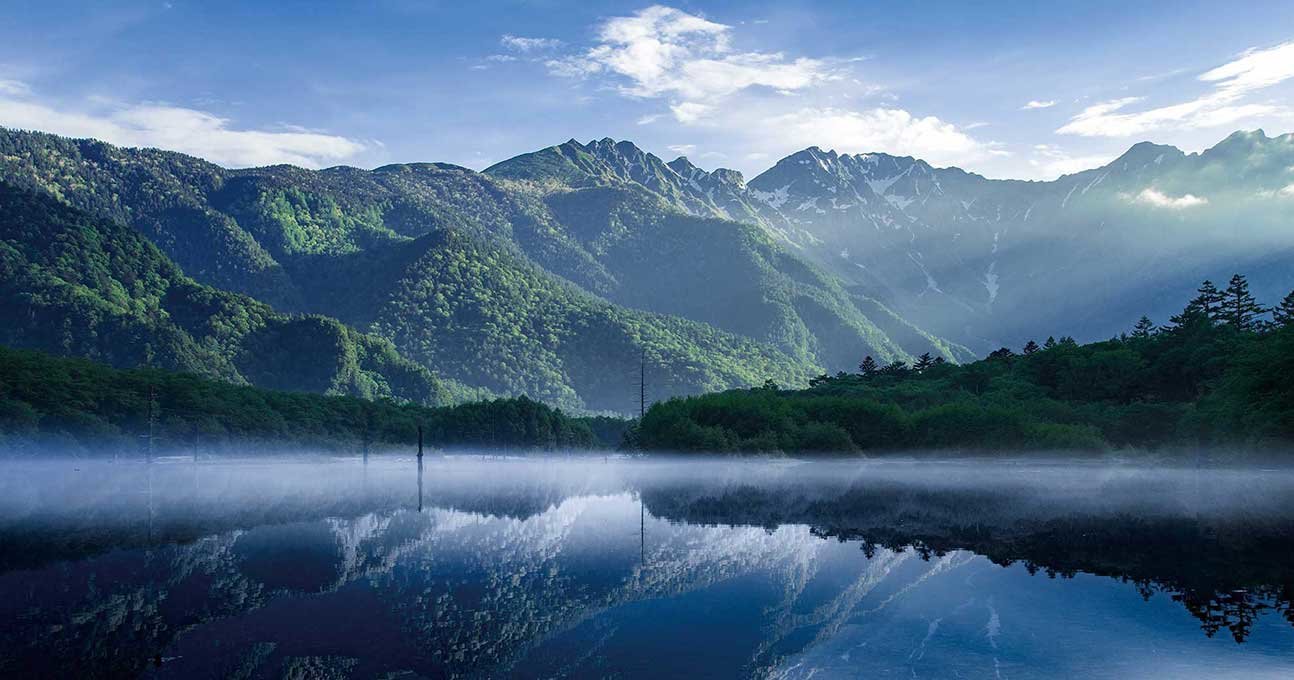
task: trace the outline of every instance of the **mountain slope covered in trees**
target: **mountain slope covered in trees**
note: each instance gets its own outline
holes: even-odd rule
[[[613,277],[601,294],[618,303],[704,321],[730,331],[772,343],[793,356],[834,369],[851,365],[868,352],[889,360],[930,352],[955,360],[971,356],[965,350],[906,323],[900,334],[891,311],[873,319],[872,301],[858,301],[840,280],[797,255],[779,238],[749,219],[753,214],[740,205],[722,207],[679,172],[699,173],[691,164],[668,164],[628,142],[605,139],[584,144],[573,141],[501,162],[484,171],[518,193],[537,196],[554,217],[551,222]],[[739,187],[740,174],[719,175]]]
[[[523,393],[570,407],[629,410],[625,378],[644,351],[660,394],[689,393],[774,379],[791,381],[852,364],[864,353],[901,360],[919,349],[957,360],[965,351],[929,335],[887,310],[878,310],[879,324],[863,312],[840,282],[790,253],[757,226],[716,218],[696,219],[633,183],[587,187],[588,194],[549,181],[502,179],[443,164],[394,165],[368,171],[340,167],[316,172],[285,166],[230,171],[179,153],[120,149],[96,141],[0,130],[0,180],[46,193],[79,208],[135,227],[201,281],[250,295],[285,311],[324,314],[391,339],[399,351],[443,375],[513,395]]]
[[[218,290],[193,281],[137,231],[69,207],[45,195],[16,189],[0,182],[0,318],[0,344],[92,358],[119,367],[149,366],[191,372],[236,383],[249,383],[271,388],[379,398],[388,397],[434,406],[480,394],[451,381],[442,380],[399,355],[389,341],[356,331],[326,316],[287,316],[243,295]]]

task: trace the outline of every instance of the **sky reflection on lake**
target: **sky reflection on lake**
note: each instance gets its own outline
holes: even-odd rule
[[[1268,470],[1167,470],[1070,464],[659,461],[426,459],[420,481],[414,459],[375,458],[371,461],[299,458],[267,461],[7,462],[0,489],[0,675],[30,677],[532,677],[1289,677],[1294,670],[1294,577],[1294,474]]]

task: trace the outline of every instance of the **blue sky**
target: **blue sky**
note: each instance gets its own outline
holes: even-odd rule
[[[288,162],[315,167],[344,164],[372,167],[390,162],[445,161],[475,168],[572,138],[627,138],[668,160],[682,153],[704,168],[733,167],[751,176],[790,152],[812,145],[850,153],[877,151],[911,155],[997,177],[1048,178],[1107,162],[1137,141],[1150,140],[1200,151],[1236,129],[1265,128],[1270,135],[1294,130],[1294,2],[1115,2],[1004,3],[756,2],[412,2],[82,2],[9,0],[0,29],[0,125],[181,150],[230,166]]]

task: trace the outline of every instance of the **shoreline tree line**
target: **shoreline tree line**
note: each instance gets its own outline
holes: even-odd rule
[[[856,453],[921,449],[950,450],[1095,450],[1223,445],[1264,448],[1294,441],[1294,291],[1269,309],[1255,299],[1244,276],[1236,274],[1223,290],[1206,280],[1183,310],[1161,326],[1143,316],[1128,332],[1110,340],[1081,345],[1070,336],[1028,342],[1018,351],[1004,347],[973,363],[955,365],[925,354],[910,365],[900,360],[881,365],[869,356],[861,361],[858,372],[818,376],[803,390],[784,390],[770,380],[763,387],[674,399],[654,405],[626,440],[628,445],[649,450],[716,452]]]

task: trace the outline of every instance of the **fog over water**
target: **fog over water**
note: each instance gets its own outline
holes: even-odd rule
[[[1056,460],[822,461],[604,457],[426,456],[228,458],[8,460],[0,467],[0,676],[109,676],[549,677],[884,677],[1287,677],[1294,669],[1294,471],[1281,468],[1168,468]]]

